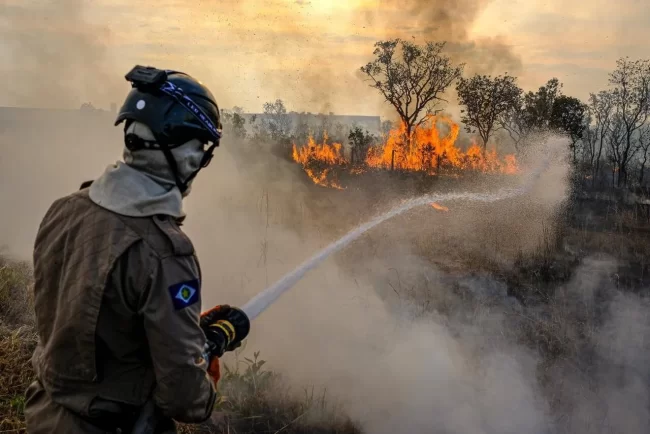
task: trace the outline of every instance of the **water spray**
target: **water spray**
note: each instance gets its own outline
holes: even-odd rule
[[[535,181],[548,168],[549,160],[547,159],[533,171],[521,186],[514,188],[504,188],[492,193],[474,193],[468,192],[437,194],[431,194],[412,199],[380,215],[351,231],[341,238],[326,247],[301,264],[295,269],[267,288],[242,306],[242,310],[247,314],[250,320],[255,319],[284,293],[298,282],[305,274],[323,261],[332,254],[340,250],[366,232],[385,221],[418,206],[427,205],[433,202],[444,202],[458,200],[464,200],[476,202],[493,202],[511,198],[525,194],[531,189]]]
[[[531,189],[534,183],[549,165],[549,157],[540,166],[536,168],[520,186],[515,188],[504,188],[492,193],[473,193],[469,192],[438,194],[431,194],[412,199],[380,215],[351,231],[316,254],[246,303],[242,308],[251,321],[256,318],[269,307],[284,293],[295,285],[305,274],[323,261],[332,254],[340,250],[366,232],[385,221],[416,207],[429,204],[433,202],[446,202],[456,200],[464,200],[476,202],[493,202],[523,195]],[[149,399],[143,408],[134,426],[132,434],[153,434],[157,423],[154,400]]]

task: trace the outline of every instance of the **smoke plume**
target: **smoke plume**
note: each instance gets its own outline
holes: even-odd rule
[[[506,71],[516,73],[522,68],[521,60],[508,43],[497,38],[488,38],[472,39],[470,32],[471,27],[484,9],[490,4],[492,0],[464,0],[460,1],[448,0],[432,2],[424,0],[392,1],[382,2],[382,7],[386,9],[385,14],[376,11],[368,12],[369,26],[383,28],[384,37],[400,37],[407,40],[414,38],[420,41],[448,41],[447,49],[456,61],[466,63],[468,73],[501,74]]]

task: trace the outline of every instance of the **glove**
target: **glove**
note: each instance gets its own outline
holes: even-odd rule
[[[241,346],[241,342],[248,336],[250,329],[250,321],[246,314],[240,309],[226,305],[218,305],[200,315],[200,326],[206,335],[207,343],[207,352],[211,357],[220,357],[227,351],[232,351]]]
[[[207,371],[216,386],[221,378],[220,371],[220,361],[218,357],[214,356],[208,359],[209,363]]]

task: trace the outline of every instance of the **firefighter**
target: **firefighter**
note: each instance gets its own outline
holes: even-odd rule
[[[219,358],[227,351],[235,350],[249,333],[250,322],[243,310],[223,304],[201,314],[201,272],[192,243],[179,227],[184,216],[182,201],[189,193],[196,174],[208,165],[221,137],[220,113],[214,97],[206,87],[185,73],[137,66],[125,76],[132,86],[114,125],[124,122],[125,144],[122,161],[108,167],[98,179],[82,184],[81,190],[53,202],[39,228],[34,245],[35,304],[38,344],[32,359],[37,379],[27,389],[25,413],[28,433],[130,433],[145,404],[153,402],[156,416],[155,432],[175,432],[175,422],[198,423],[208,420],[213,410],[219,378]]]

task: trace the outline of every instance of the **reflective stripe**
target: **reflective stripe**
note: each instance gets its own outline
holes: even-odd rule
[[[219,320],[218,322],[219,324],[224,325],[230,329],[232,335],[232,339],[234,339],[236,336],[236,332],[234,327],[229,321],[223,320]]]
[[[208,117],[204,112],[191,98],[186,95],[181,88],[168,81],[161,85],[160,90],[166,94],[173,98],[195,116],[195,117],[206,129],[210,131],[216,142],[218,142],[222,135],[220,130]]]
[[[224,333],[226,337],[227,341],[226,346],[227,348],[229,346],[234,336],[231,338],[229,330],[221,324],[220,323],[216,323],[211,325],[211,327],[213,327],[221,329]]]

